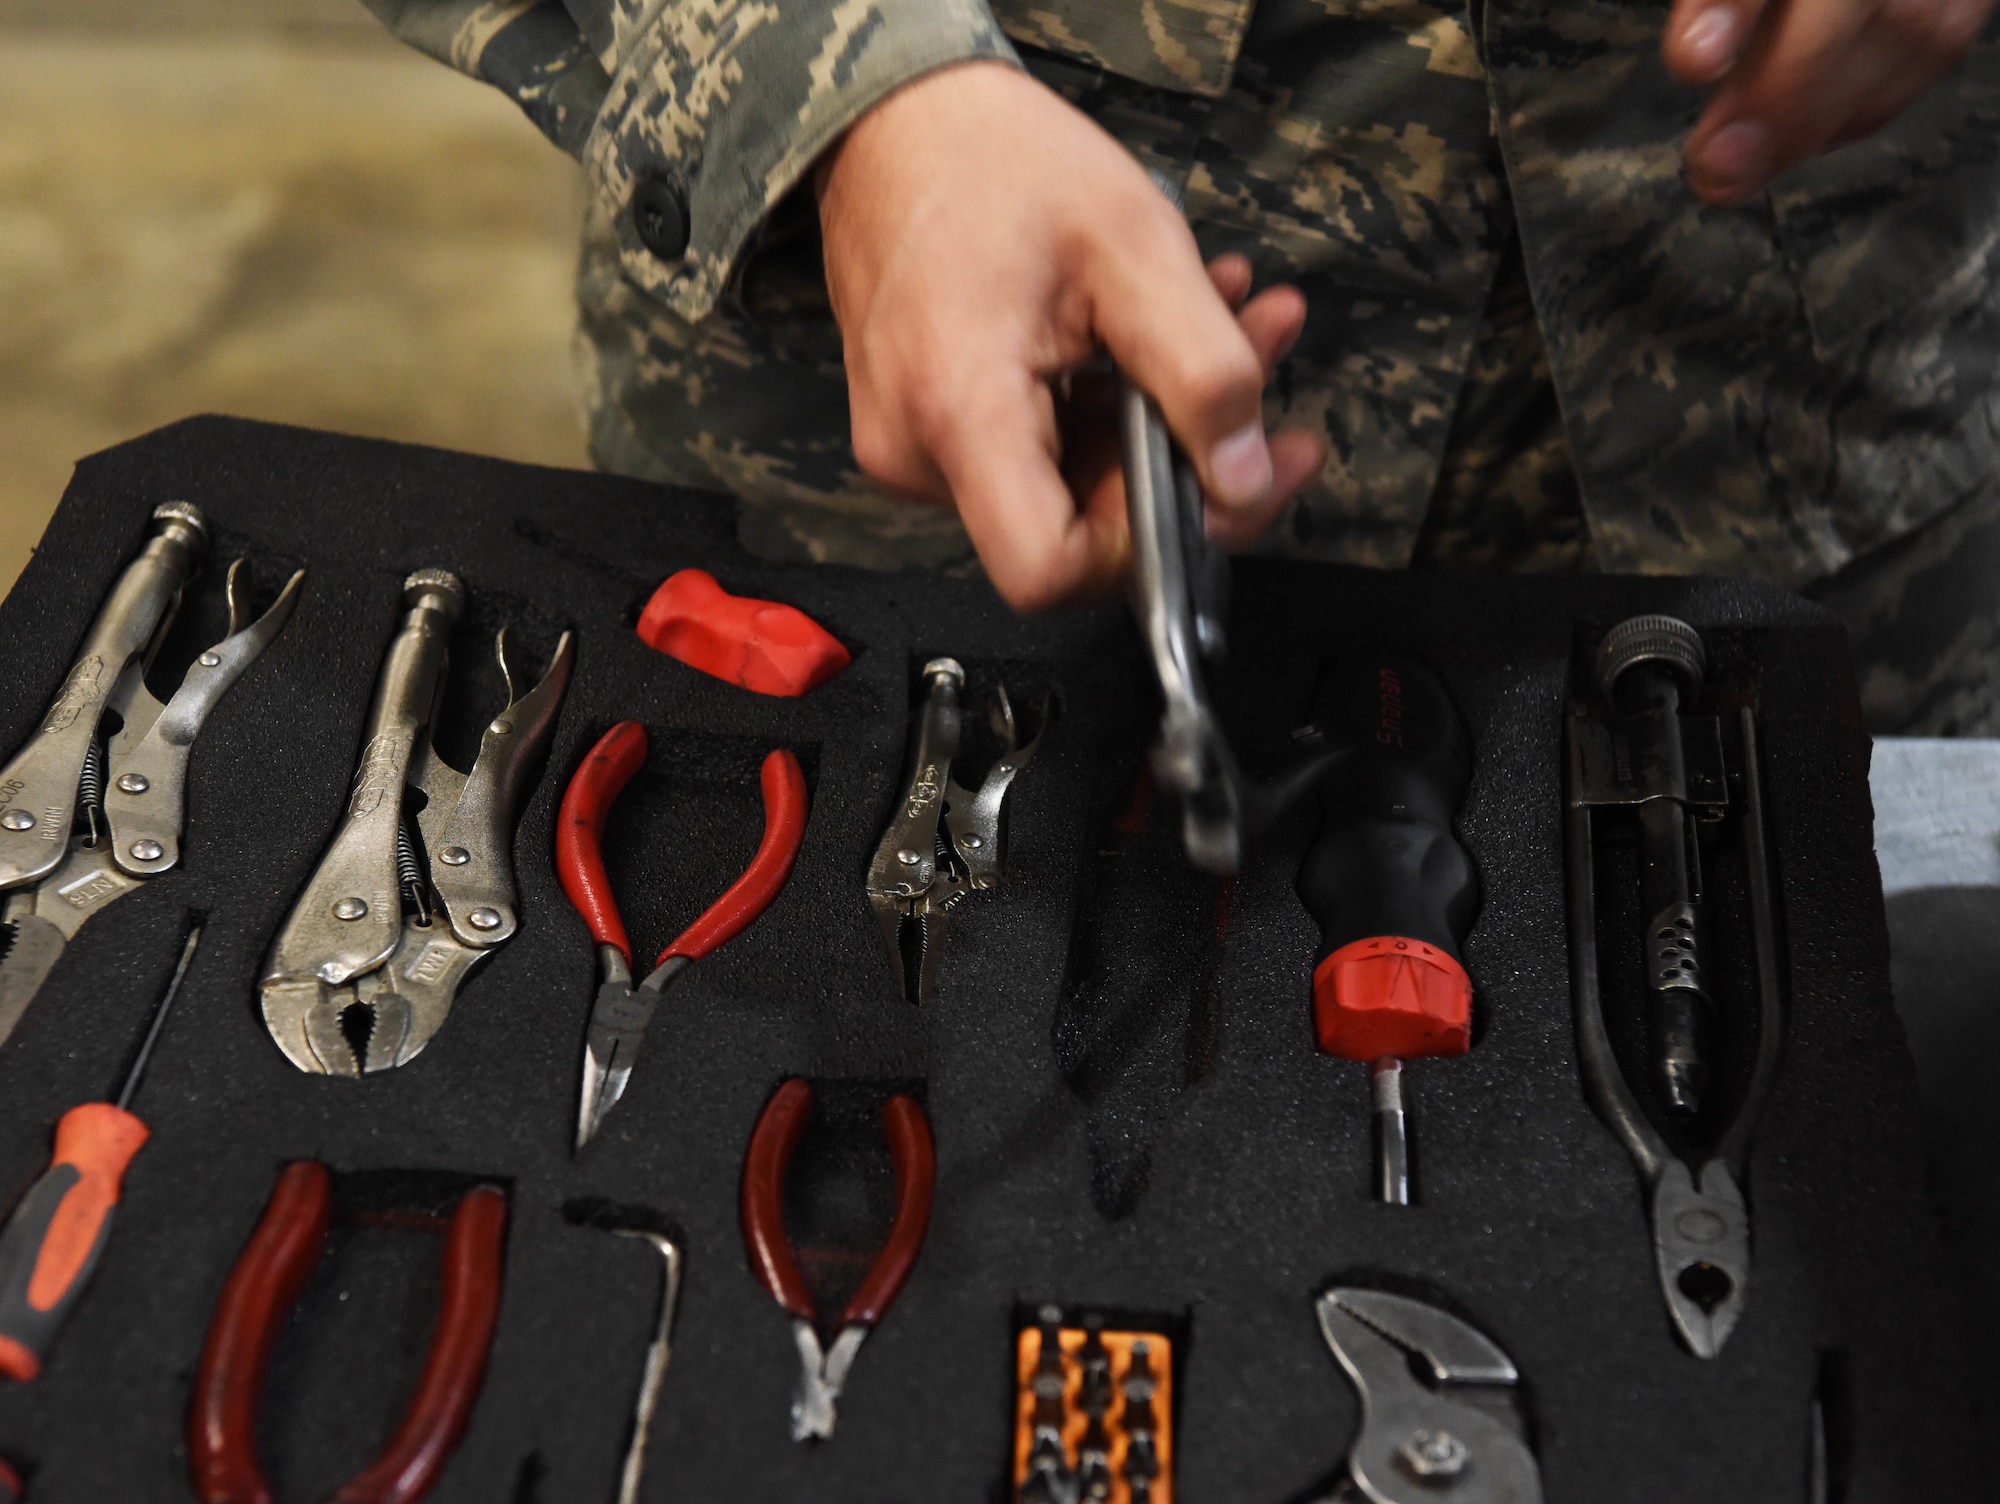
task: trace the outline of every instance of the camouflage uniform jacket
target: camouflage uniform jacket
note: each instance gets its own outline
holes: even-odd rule
[[[1678,153],[1701,97],[1671,82],[1658,57],[1666,0],[1436,0],[723,0],[367,0],[404,39],[503,89],[589,173],[580,348],[596,456],[608,468],[733,490],[744,499],[746,539],[769,552],[876,563],[947,562],[965,548],[952,519],[882,497],[855,471],[847,448],[838,336],[826,308],[814,215],[801,187],[811,163],[860,113],[898,84],[961,58],[1017,60],[1080,104],[1149,163],[1179,176],[1204,251],[1245,250],[1260,276],[1298,281],[1312,308],[1306,333],[1272,386],[1271,418],[1320,423],[1332,443],[1326,469],[1264,546],[1273,551],[1394,566],[1439,550],[1439,498],[1481,493],[1452,530],[1567,536],[1552,554],[1528,546],[1497,562],[1651,570],[1748,570],[1797,585],[1816,580],[1994,484],[2000,472],[2000,53],[1990,32],[1944,84],[1882,134],[1795,171],[1752,206],[1706,209],[1684,187]],[[1538,437],[1518,395],[1540,385],[1561,420]],[[1478,424],[1495,412],[1517,455],[1481,458]]]

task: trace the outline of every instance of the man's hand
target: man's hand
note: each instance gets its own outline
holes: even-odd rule
[[[1129,564],[1129,541],[1115,436],[1085,419],[1104,407],[1087,374],[1072,375],[1102,349],[1153,396],[1197,470],[1209,499],[1211,531],[1226,545],[1247,542],[1320,467],[1324,440],[1301,431],[1265,436],[1260,406],[1265,380],[1304,325],[1304,299],[1284,286],[1249,299],[1250,269],[1241,257],[1223,257],[1207,270],[1181,217],[1119,143],[1045,87],[1001,63],[969,63],[929,75],[894,93],[860,119],[819,170],[827,284],[844,340],[854,454],[870,477],[905,494],[955,506],[996,590],[1016,608],[1033,611],[1112,588]]]
[[[1716,92],[1690,135],[1686,150],[1690,183],[1698,195],[1714,205],[1735,205],[1754,199],[1784,170],[1828,148],[1864,137],[1887,123],[1949,71],[1980,31],[1994,0],[1675,0],[1662,50],[1669,70],[1685,84],[1716,86]]]

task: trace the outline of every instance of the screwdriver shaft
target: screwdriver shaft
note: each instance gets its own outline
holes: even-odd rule
[[[1377,1152],[1377,1199],[1391,1205],[1408,1205],[1410,1201],[1410,1161],[1402,1061],[1385,1055],[1370,1064]]]

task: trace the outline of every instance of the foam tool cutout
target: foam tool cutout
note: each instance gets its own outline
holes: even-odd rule
[[[851,653],[833,636],[800,610],[780,603],[730,595],[707,571],[688,567],[671,576],[655,591],[640,616],[636,633],[648,646],[696,669],[758,694],[799,698],[849,666]]]

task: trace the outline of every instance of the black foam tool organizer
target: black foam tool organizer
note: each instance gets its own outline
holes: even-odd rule
[[[1336,1279],[1434,1295],[1497,1339],[1521,1369],[1550,1501],[1806,1501],[1811,1405],[1821,1398],[1836,1501],[1978,1498],[1967,1363],[1925,1182],[1913,1074],[1891,1006],[1861,730],[1840,628],[1824,613],[1765,587],[1719,581],[1472,578],[1239,562],[1226,705],[1247,758],[1276,755],[1305,709],[1321,655],[1353,647],[1408,653],[1439,673],[1473,732],[1477,768],[1459,826],[1485,894],[1465,955],[1478,988],[1478,1042],[1468,1058],[1414,1063],[1421,1205],[1370,1202],[1366,1071],[1314,1052],[1307,1004],[1316,930],[1292,891],[1306,828],[1264,838],[1227,892],[1166,862],[1135,774],[1148,733],[1143,661],[1118,607],[1017,620],[982,581],[764,563],[739,550],[726,502],[625,481],[210,418],[168,428],[85,461],[1,616],[0,747],[17,746],[49,701],[103,593],[165,499],[198,502],[217,535],[180,647],[217,626],[219,563],[247,553],[265,590],[297,563],[310,571],[294,621],[216,709],[193,754],[184,863],[88,925],[0,1055],[0,1192],[10,1200],[43,1166],[55,1116],[112,1088],[195,910],[209,914],[203,946],[135,1107],[151,1125],[100,1272],[38,1382],[0,1390],[0,1454],[26,1464],[39,1504],[183,1500],[188,1386],[215,1298],[283,1163],[491,1176],[511,1191],[505,1295],[484,1388],[437,1504],[577,1504],[611,1497],[660,1277],[651,1252],[587,1224],[606,1201],[652,1209],[685,1239],[687,1278],[644,1497],[765,1504],[979,1504],[1002,1497],[1010,1453],[1014,1320],[1024,1303],[1157,1311],[1179,1320],[1177,1497],[1191,1504],[1296,1504],[1319,1496],[1355,1431],[1359,1406],[1314,1325],[1313,1296]],[[1636,610],[1672,611],[1736,644],[1758,691],[1789,963],[1790,1037],[1748,1174],[1756,1258],[1746,1314],[1718,1361],[1691,1358],[1670,1334],[1633,1167],[1585,1102],[1576,1072],[1564,918],[1560,733],[1579,643]],[[422,565],[457,570],[472,590],[441,742],[463,759],[500,693],[486,635],[512,621],[536,673],[562,627],[578,635],[575,681],[515,840],[523,929],[468,986],[433,1044],[409,1066],[361,1081],[300,1075],[265,1036],[255,986],[268,945],[333,829],[404,575]],[[638,950],[652,955],[741,870],[759,835],[758,758],[783,743],[806,763],[812,814],[794,876],[768,913],[669,992],[626,1096],[580,1161],[569,1152],[594,956],[552,870],[552,818],[564,780],[597,735],[628,716],[653,732],[652,760],[612,813],[607,855]],[[899,781],[918,666],[944,652],[966,663],[970,693],[1057,691],[1063,714],[1013,791],[1006,881],[956,910],[936,1001],[921,1010],[899,999],[862,879]],[[740,1157],[767,1094],[792,1073],[824,1082],[825,1136],[798,1160],[790,1211],[811,1272],[837,1270],[885,1224],[888,1170],[868,1117],[882,1093],[916,1083],[937,1142],[936,1209],[916,1273],[853,1371],[830,1444],[787,1439],[795,1359],[786,1319],[750,1275],[736,1222]],[[265,1398],[260,1447],[280,1499],[322,1498],[380,1448],[420,1366],[435,1303],[437,1239],[339,1230],[282,1338]],[[801,701],[757,698],[647,650],[631,631],[640,601],[685,565],[806,610],[854,650],[852,667]]]

